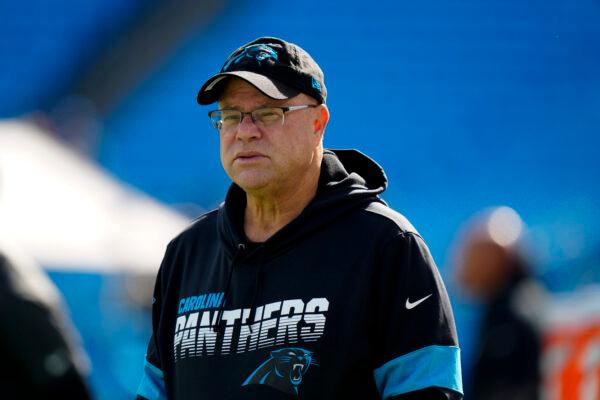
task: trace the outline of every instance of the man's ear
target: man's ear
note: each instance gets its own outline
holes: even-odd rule
[[[314,129],[315,133],[319,133],[321,136],[328,122],[330,114],[326,105],[322,104],[319,108],[320,108],[320,113],[318,118],[314,120]]]

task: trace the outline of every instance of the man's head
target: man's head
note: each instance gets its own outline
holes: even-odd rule
[[[248,193],[258,195],[276,195],[291,191],[317,175],[323,154],[322,137],[329,118],[329,113],[324,103],[326,96],[322,73],[309,55],[297,46],[272,38],[261,38],[235,51],[226,61],[221,73],[209,79],[203,86],[198,95],[198,102],[205,105],[218,100],[218,110],[209,113],[214,126],[219,130],[221,162],[225,170],[232,180]],[[313,87],[312,79],[298,68],[298,62],[304,59],[304,66],[308,65],[307,56],[313,64],[310,69],[319,72],[314,78],[319,88]],[[278,65],[284,61],[290,65]]]

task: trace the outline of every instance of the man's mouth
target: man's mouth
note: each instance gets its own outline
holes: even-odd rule
[[[244,162],[251,161],[256,161],[266,157],[264,154],[257,152],[243,152],[236,155],[235,160]]]

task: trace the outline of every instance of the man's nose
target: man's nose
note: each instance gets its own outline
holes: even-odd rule
[[[255,139],[261,137],[261,132],[254,122],[250,114],[244,114],[240,123],[238,127],[238,133],[237,135],[239,139],[245,141]]]

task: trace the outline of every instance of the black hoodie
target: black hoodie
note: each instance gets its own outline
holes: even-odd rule
[[[243,233],[243,218],[246,199],[243,191],[233,183],[225,201],[219,208],[202,216],[170,243],[157,277],[153,308],[153,333],[149,346],[144,377],[137,394],[148,399],[172,398],[181,399],[306,399],[387,398],[429,387],[441,388],[446,393],[458,395],[461,390],[459,351],[452,313],[446,291],[426,245],[411,224],[401,215],[389,208],[378,196],[388,186],[384,172],[374,161],[354,150],[325,150],[317,194],[299,216],[262,244],[249,244]]]

